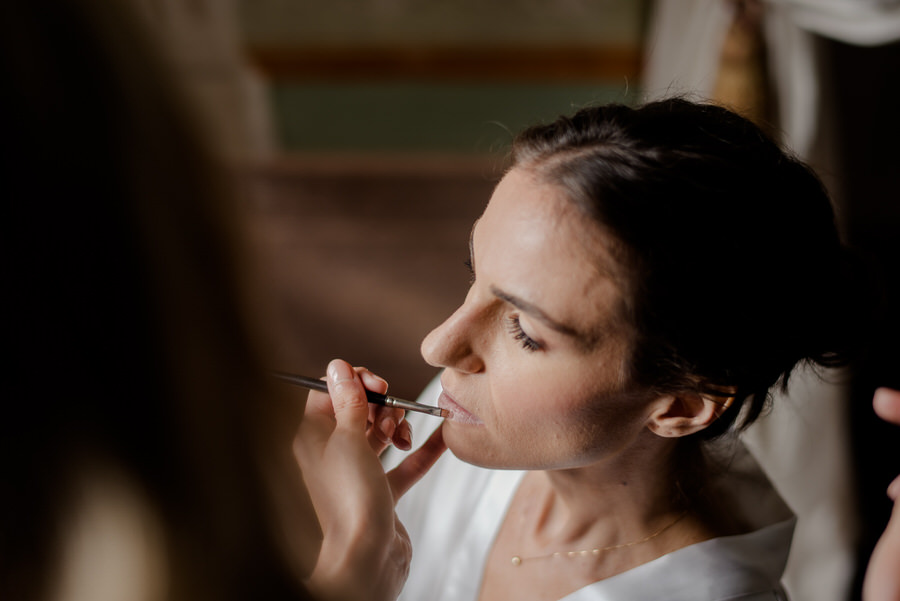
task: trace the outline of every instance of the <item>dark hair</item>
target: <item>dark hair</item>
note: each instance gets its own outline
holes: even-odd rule
[[[0,7],[0,71],[3,159],[0,168],[3,203],[2,259],[5,290],[3,413],[0,441],[0,598],[43,599],[55,584],[66,527],[87,478],[110,472],[123,479],[162,524],[169,599],[306,598],[286,561],[273,526],[266,470],[273,467],[270,442],[277,403],[268,397],[240,294],[235,205],[227,195],[214,163],[146,33],[124,4],[93,0],[5,0]]]
[[[802,361],[830,367],[844,364],[859,346],[861,330],[853,320],[863,316],[861,288],[853,282],[853,261],[839,239],[833,209],[824,187],[810,168],[783,150],[753,123],[722,107],[672,98],[633,108],[621,105],[595,106],[523,132],[513,141],[513,166],[533,171],[541,180],[564,189],[571,201],[612,236],[624,275],[625,314],[635,338],[629,365],[631,380],[658,392],[694,392],[720,398],[735,396],[734,406],[703,434],[709,437],[725,432],[745,406],[741,425],[749,424],[761,413],[776,382],[786,387],[790,373]]]

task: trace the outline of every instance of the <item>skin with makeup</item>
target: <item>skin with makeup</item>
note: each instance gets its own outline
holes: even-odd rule
[[[630,335],[621,318],[622,292],[615,275],[618,268],[601,240],[594,240],[575,210],[557,188],[540,183],[528,170],[514,169],[500,182],[472,237],[474,283],[463,306],[423,342],[423,354],[430,363],[445,367],[439,404],[454,415],[444,427],[444,437],[459,459],[485,467],[531,469],[521,485],[495,541],[486,569],[481,598],[528,598],[538,589],[552,599],[678,548],[716,535],[719,531],[701,515],[691,514],[679,520],[685,507],[670,503],[677,489],[669,462],[679,437],[696,432],[712,422],[723,407],[712,399],[659,396],[628,383],[626,360]],[[509,556],[547,554],[559,549],[588,549],[640,538],[676,520],[680,521],[652,540],[590,563],[565,562],[550,574],[510,569]],[[659,469],[636,469],[651,464]]]
[[[438,405],[450,412],[441,433],[452,454],[437,463],[460,462],[494,470],[525,470],[499,516],[472,593],[458,594],[447,584],[437,594],[441,600],[555,600],[578,591],[580,600],[614,598],[593,586],[680,550],[732,536],[752,535],[755,529],[717,489],[713,476],[720,468],[708,449],[755,420],[769,401],[768,390],[786,382],[797,364],[844,365],[863,344],[865,288],[857,285],[853,261],[839,240],[829,199],[813,171],[781,150],[753,124],[722,108],[672,98],[635,109],[616,105],[591,108],[521,133],[513,143],[512,161],[470,236],[471,287],[462,305],[422,342],[423,358],[443,370]],[[477,489],[458,472],[431,499],[423,492],[414,503],[436,506],[432,522],[440,520],[441,507],[469,497]],[[783,598],[778,571],[763,593],[736,588],[708,598]],[[443,581],[434,571],[460,562],[449,554],[426,567],[426,580]],[[434,533],[418,536],[409,523],[414,545],[442,545]],[[740,574],[756,572],[737,559],[724,570]],[[696,569],[695,581],[708,577],[704,569],[689,562],[686,572]],[[377,423],[387,414],[376,408],[370,421]],[[643,598],[637,589],[621,598]],[[575,551],[567,561],[554,553]],[[425,477],[444,477],[441,467]]]

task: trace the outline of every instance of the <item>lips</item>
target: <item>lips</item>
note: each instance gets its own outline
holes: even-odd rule
[[[439,397],[437,403],[440,408],[447,410],[450,414],[447,420],[461,424],[478,425],[484,424],[480,419],[457,403],[453,398],[444,391]]]

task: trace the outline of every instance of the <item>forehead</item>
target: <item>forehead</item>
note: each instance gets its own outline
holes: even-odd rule
[[[567,197],[562,188],[543,182],[528,170],[513,169],[499,182],[483,214],[473,229],[473,239],[478,229],[486,230],[481,245],[498,246],[502,243],[514,245],[518,250],[550,260],[562,260],[576,267],[586,266],[611,278],[618,267],[609,248],[611,241],[600,225],[582,213]]]
[[[604,327],[619,307],[620,293],[614,277],[617,267],[607,248],[601,228],[584,216],[566,197],[562,189],[539,181],[528,170],[514,169],[508,173],[498,185],[485,211],[472,233],[477,278],[488,277],[493,285],[538,305],[545,311],[581,329]]]

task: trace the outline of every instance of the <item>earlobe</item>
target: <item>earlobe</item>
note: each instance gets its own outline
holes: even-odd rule
[[[714,398],[692,393],[685,393],[676,395],[667,395],[659,398],[651,407],[651,411],[647,421],[647,428],[659,436],[669,438],[683,437],[700,431],[706,428],[716,420],[734,402],[734,397],[723,398],[719,397]]]

